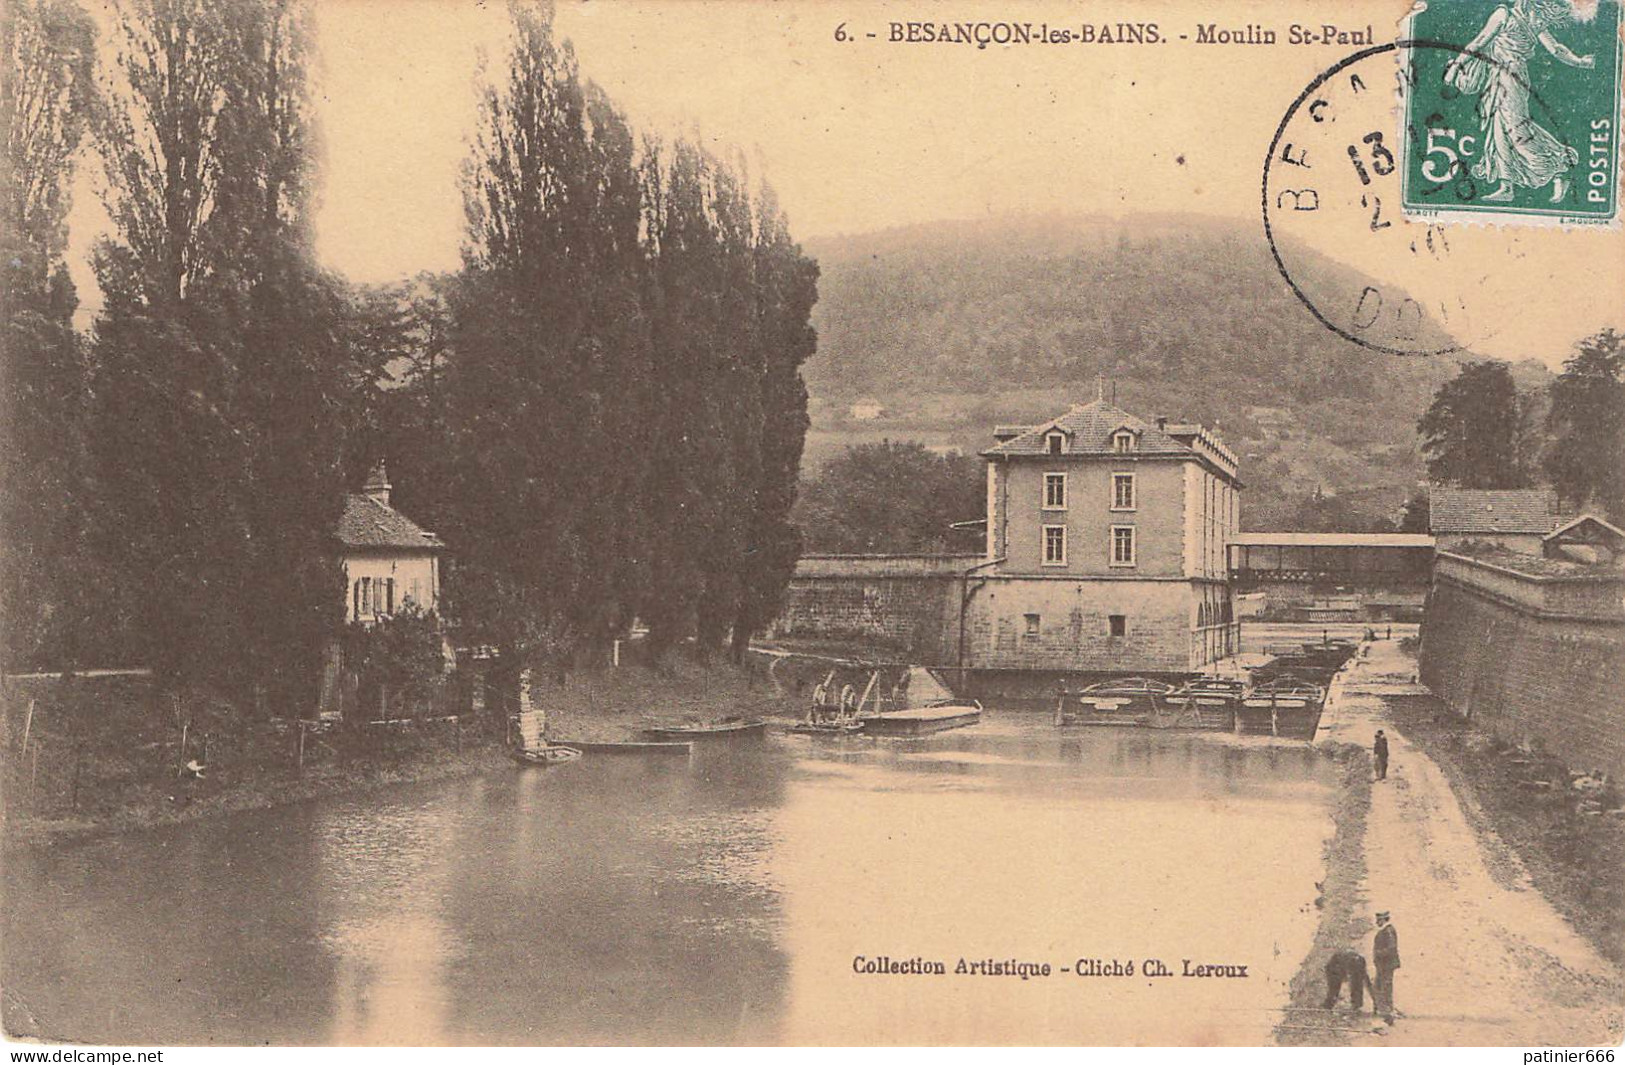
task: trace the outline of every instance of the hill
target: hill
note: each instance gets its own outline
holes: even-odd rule
[[[1469,356],[1399,357],[1370,352],[1331,333],[1311,316],[1282,281],[1256,224],[1197,216],[1158,216],[1127,219],[1051,217],[920,226],[807,242],[821,266],[818,355],[804,368],[813,399],[807,473],[846,444],[887,438],[919,440],[939,450],[979,451],[995,423],[1037,420],[1093,398],[1100,380],[1125,409],[1212,425],[1243,458],[1248,528],[1288,528],[1303,521],[1304,502],[1317,493],[1341,500],[1361,524],[1384,522],[1425,475],[1414,427],[1437,387]],[[1345,265],[1306,251],[1293,255],[1304,271],[1357,292],[1367,281]],[[1544,385],[1548,371],[1533,361],[1517,371],[1525,387]]]

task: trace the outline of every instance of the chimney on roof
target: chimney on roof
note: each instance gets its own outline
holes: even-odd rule
[[[1168,419],[1165,415],[1158,415],[1155,419],[1156,426],[1158,430],[1166,430]]]
[[[388,479],[384,462],[381,459],[372,472],[363,488],[363,494],[384,506],[389,506],[391,486]]]

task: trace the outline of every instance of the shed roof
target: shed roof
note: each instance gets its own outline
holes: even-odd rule
[[[1229,539],[1231,544],[1245,546],[1281,546],[1285,547],[1308,546],[1410,548],[1432,548],[1436,541],[1432,535],[1409,533],[1355,533],[1249,532],[1236,534]]]

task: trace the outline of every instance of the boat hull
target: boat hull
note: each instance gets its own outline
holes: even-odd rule
[[[582,752],[576,748],[560,745],[552,745],[532,750],[517,749],[510,752],[510,756],[522,766],[546,766],[564,764],[580,760]]]
[[[644,741],[609,742],[585,742],[568,740],[561,743],[589,754],[602,755],[616,755],[620,754],[637,755],[688,755],[692,749],[692,744],[688,742]]]
[[[757,721],[706,728],[687,728],[681,727],[644,729],[642,734],[647,740],[661,742],[681,742],[760,739],[766,736],[768,726],[766,721]]]
[[[928,734],[973,725],[979,722],[982,712],[977,706],[951,705],[907,710],[864,718],[863,723],[866,732],[873,735],[907,736]]]

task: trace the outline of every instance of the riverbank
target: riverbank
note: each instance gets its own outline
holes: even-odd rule
[[[1348,1046],[1348,1028],[1368,1027],[1372,1015],[1321,1009],[1326,989],[1324,967],[1331,955],[1370,934],[1371,921],[1362,891],[1366,873],[1364,846],[1371,795],[1371,764],[1367,751],[1345,743],[1334,750],[1342,769],[1341,787],[1333,810],[1334,834],[1326,846],[1324,878],[1317,884],[1316,904],[1321,915],[1312,949],[1289,984],[1289,1002],[1274,1030],[1275,1043],[1282,1046]]]
[[[1328,716],[1334,731],[1327,741],[1347,749],[1368,744],[1379,727],[1387,733],[1392,756],[1386,780],[1351,777],[1339,802],[1338,831],[1329,855],[1320,935],[1292,986],[1291,1008],[1276,1033],[1278,1042],[1324,1045],[1601,1045],[1617,1043],[1625,1027],[1625,985],[1618,968],[1572,926],[1534,883],[1501,832],[1515,837],[1514,823],[1474,797],[1465,762],[1454,780],[1429,753],[1428,742],[1414,738],[1430,728],[1401,708],[1414,704],[1414,660],[1394,641],[1367,645],[1335,686]],[[1371,958],[1372,915],[1378,910],[1390,911],[1399,934],[1402,964],[1395,987],[1396,1023],[1390,1027],[1345,1010],[1319,1014],[1316,987],[1324,988],[1322,966],[1335,949],[1351,949]],[[1346,824],[1358,844],[1357,855],[1341,837]],[[1351,767],[1370,759],[1360,750],[1349,758]],[[1363,827],[1352,814],[1364,802]]]
[[[77,677],[34,686],[9,685],[3,753],[3,843],[6,848],[36,846],[187,821],[222,813],[300,802],[329,795],[513,769],[506,750],[512,739],[507,719],[493,698],[487,710],[444,720],[421,719],[385,725],[353,721],[300,737],[296,722],[250,719],[217,707],[157,706],[148,677]],[[675,658],[658,669],[639,666],[570,674],[560,682],[539,680],[533,689],[534,704],[547,710],[549,739],[599,742],[638,739],[645,728],[763,717],[789,719],[801,711],[789,694],[780,695],[761,669],[718,663],[706,664]],[[205,766],[200,780],[183,771],[185,762],[201,758]]]
[[[1520,751],[1495,742],[1432,698],[1389,699],[1386,713],[1424,754],[1438,764],[1461,800],[1467,819],[1482,834],[1491,834],[1505,847],[1486,851],[1492,872],[1503,882],[1518,888],[1524,876],[1601,954],[1618,966],[1625,961],[1625,817],[1601,811],[1578,813],[1572,789],[1539,786],[1539,763]]]

